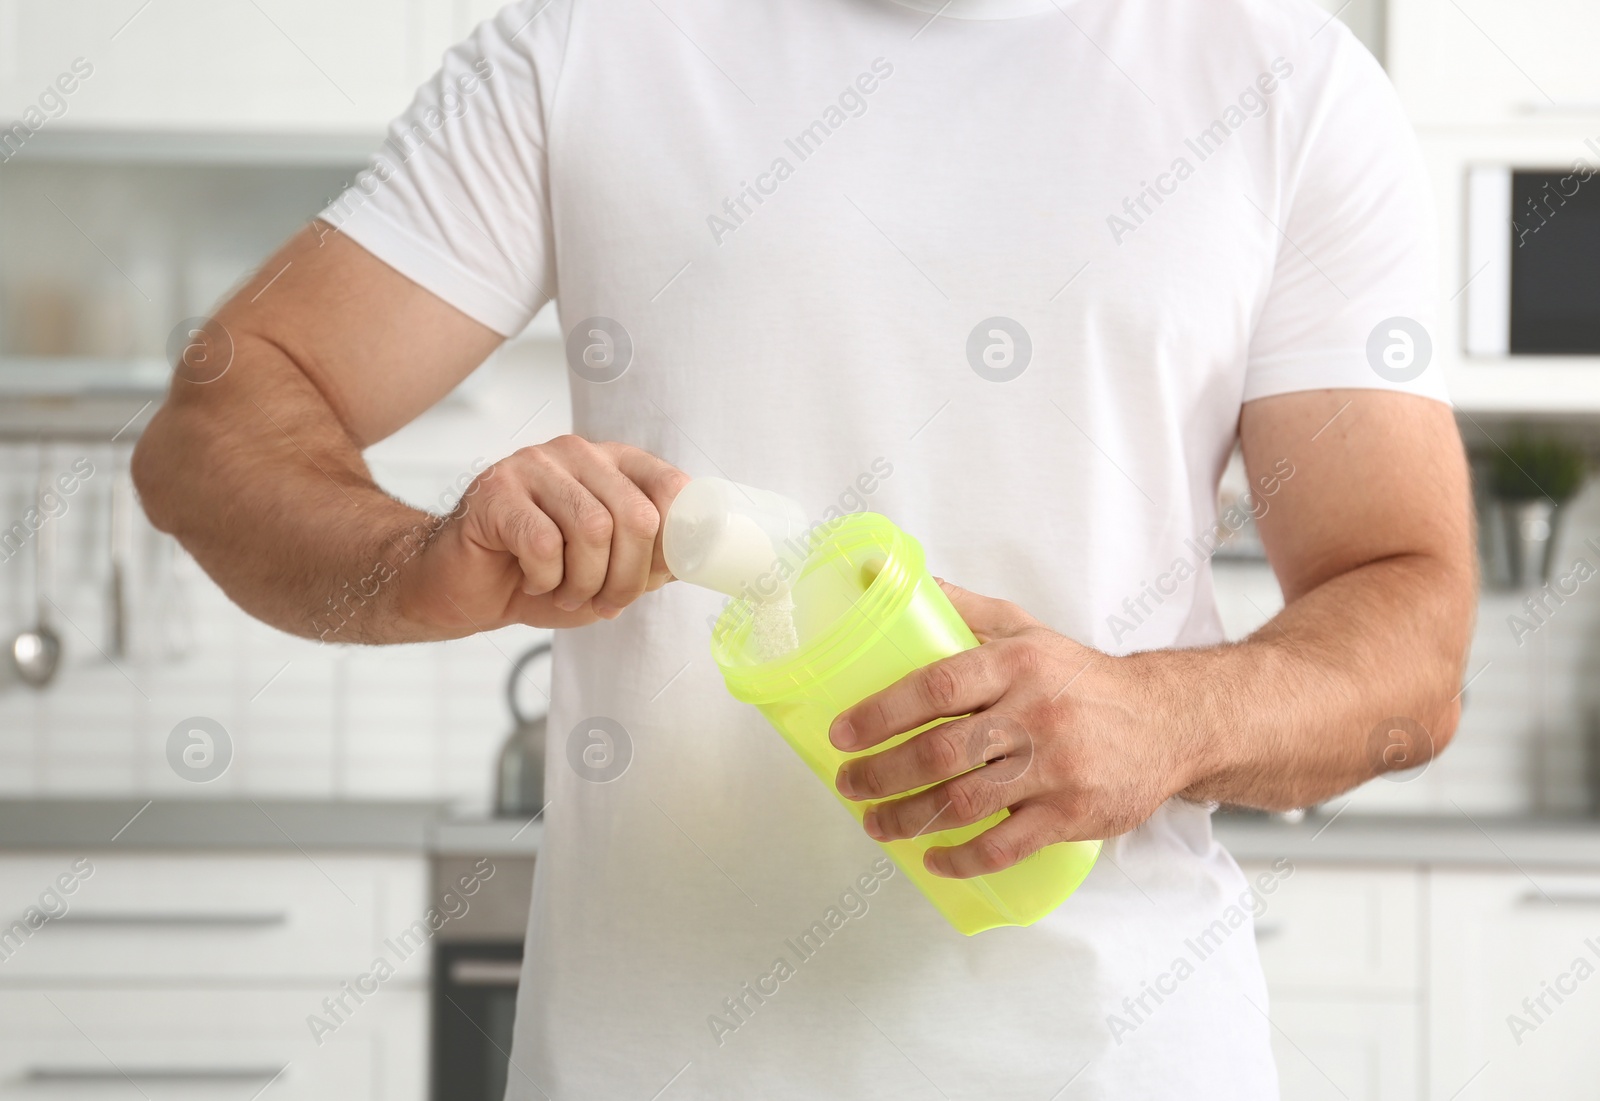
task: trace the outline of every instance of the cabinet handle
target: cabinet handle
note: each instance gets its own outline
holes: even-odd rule
[[[494,986],[503,987],[515,987],[520,983],[521,969],[521,960],[461,958],[452,962],[449,971],[450,982],[454,985],[472,987]]]
[[[125,927],[164,927],[199,928],[210,927],[249,928],[279,926],[287,924],[289,915],[283,911],[259,912],[157,912],[125,911],[69,912],[53,919],[51,923],[90,926]]]
[[[1528,891],[1519,900],[1519,905],[1526,906],[1544,907],[1570,905],[1580,907],[1600,907],[1600,893],[1558,893],[1550,894],[1538,891]]]
[[[113,1068],[96,1066],[33,1066],[26,1069],[23,1076],[26,1081],[40,1083],[123,1083],[130,1079],[136,1080],[192,1083],[273,1080],[283,1074],[287,1067],[286,1063],[282,1066],[152,1067]]]

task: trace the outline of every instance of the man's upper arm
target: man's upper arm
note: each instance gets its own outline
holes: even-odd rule
[[[349,436],[362,448],[388,435],[433,404],[480,364],[500,340],[518,332],[553,293],[554,277],[544,150],[547,106],[560,68],[567,4],[523,0],[511,4],[446,53],[439,69],[395,122],[368,169],[219,313],[244,358],[257,340],[285,352],[306,380],[280,373],[293,369],[272,354],[258,357],[251,381],[231,389],[238,401],[270,391],[280,403],[308,380],[337,414]],[[181,400],[215,402],[221,394],[202,387]]]
[[[1403,556],[1427,556],[1470,582],[1475,568],[1469,478],[1460,436],[1449,406],[1430,399],[1382,390],[1318,390],[1285,394],[1246,403],[1241,416],[1240,432],[1247,472],[1261,508],[1257,526],[1288,602],[1343,573],[1375,561]]]
[[[238,375],[232,385],[177,387],[173,397],[197,402],[236,396],[268,403],[263,392],[277,389],[271,372],[287,367],[272,356],[252,357],[252,345],[267,345],[284,353],[322,395],[356,445],[363,448],[389,435],[438,401],[485,360],[502,337],[413,282],[343,236],[324,228],[299,232],[216,317],[234,341]]]

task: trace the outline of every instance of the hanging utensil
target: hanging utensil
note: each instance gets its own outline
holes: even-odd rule
[[[35,498],[35,511],[42,521],[34,539],[34,582],[36,605],[36,624],[18,633],[12,640],[10,655],[19,677],[26,683],[36,688],[44,688],[52,681],[59,667],[62,649],[60,637],[50,625],[48,590],[54,538],[54,525],[46,510],[45,499],[50,485],[42,452]]]
[[[107,603],[108,611],[108,652],[113,660],[126,656],[128,645],[127,614],[127,554],[131,531],[131,510],[119,455],[113,451],[110,474],[108,532],[108,551],[109,563]]]

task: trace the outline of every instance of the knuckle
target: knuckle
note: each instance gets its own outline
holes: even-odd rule
[[[472,482],[467,495],[471,495],[481,492],[485,493],[487,498],[492,498],[498,494],[513,481],[508,471],[509,462],[504,460],[483,470]]]
[[[561,560],[564,550],[564,543],[558,531],[549,522],[535,522],[529,542],[530,549],[535,558],[543,562],[556,563]]]
[[[660,528],[661,518],[657,509],[648,499],[641,495],[629,501],[621,510],[617,518],[626,534],[641,539],[654,539]]]
[[[941,777],[951,777],[961,771],[965,761],[963,749],[944,727],[929,732],[920,739],[920,754],[924,765]]]
[[[973,841],[975,855],[978,865],[990,873],[1007,868],[1016,861],[1014,846],[1003,838],[994,837],[992,831]]]
[[[955,705],[962,687],[962,679],[948,662],[940,662],[925,669],[919,680],[920,691],[925,701],[942,713]]]
[[[852,766],[851,778],[852,784],[858,791],[870,796],[880,795],[882,782],[878,764],[873,758],[864,758]]]
[[[863,704],[855,711],[850,714],[851,723],[859,730],[866,731],[899,733],[899,730],[893,730],[894,721],[883,699],[875,697]]]
[[[985,817],[987,812],[982,796],[971,784],[957,784],[949,787],[945,793],[949,809],[947,813],[954,822],[960,824],[969,824]]]
[[[601,505],[586,494],[575,490],[572,511],[576,537],[583,541],[596,544],[609,541],[613,530],[613,521],[609,512]]]
[[[1038,647],[1025,637],[1019,637],[1007,641],[1004,651],[1006,662],[1013,675],[1024,677],[1040,671],[1042,655]]]

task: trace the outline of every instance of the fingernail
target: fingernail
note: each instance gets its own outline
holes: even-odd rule
[[[863,820],[863,826],[868,835],[880,842],[888,841],[888,839],[879,821],[876,807],[866,811]]]
[[[855,798],[855,791],[851,783],[848,766],[843,766],[836,775],[836,787],[840,794],[847,798]]]
[[[554,601],[558,609],[569,612],[577,611],[581,606],[581,602],[575,601],[568,597],[564,598],[558,598]]]
[[[854,748],[856,736],[853,726],[845,717],[839,717],[832,725],[830,733],[830,741],[837,748],[844,750],[850,750]]]
[[[591,605],[595,613],[602,618],[610,620],[620,614],[621,609],[615,608],[607,604],[596,602]]]

